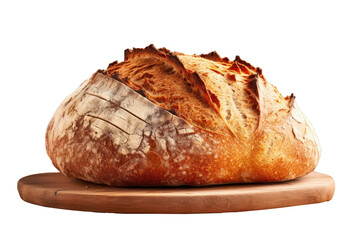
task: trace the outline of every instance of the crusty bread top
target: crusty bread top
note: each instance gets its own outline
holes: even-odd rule
[[[160,186],[201,185],[248,182],[269,182],[289,180],[302,176],[314,170],[320,157],[320,149],[316,134],[311,125],[296,104],[294,95],[283,98],[275,87],[265,81],[261,70],[252,66],[238,57],[233,61],[221,57],[214,52],[201,56],[173,53],[166,49],[157,49],[151,45],[143,49],[125,50],[125,62],[110,64],[106,71],[100,70],[84,83],[60,105],[49,124],[46,136],[47,151],[55,167],[66,175],[94,182],[118,186]]]
[[[106,74],[121,81],[133,89],[141,93],[154,103],[178,115],[197,127],[223,135],[233,135],[241,142],[246,141],[253,136],[256,130],[261,128],[263,124],[275,125],[282,122],[289,114],[294,101],[294,96],[282,97],[275,87],[267,82],[263,76],[260,68],[255,68],[237,56],[234,61],[230,61],[226,58],[222,58],[215,52],[198,56],[171,52],[164,48],[156,49],[152,44],[144,49],[125,50],[125,61],[120,63],[115,62],[109,65]]]

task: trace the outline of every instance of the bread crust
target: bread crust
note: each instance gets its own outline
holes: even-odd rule
[[[166,49],[157,49],[151,45],[143,49],[125,50],[125,61],[120,63],[111,63],[106,71],[99,70],[73,93],[65,99],[55,113],[48,126],[46,134],[46,146],[47,152],[55,167],[65,175],[93,182],[116,186],[158,186],[201,185],[253,182],[270,182],[290,180],[307,174],[315,169],[320,156],[320,148],[314,129],[296,104],[294,95],[283,98],[276,88],[266,81],[260,68],[255,68],[238,57],[233,61],[221,57],[215,52],[199,56],[173,53]]]

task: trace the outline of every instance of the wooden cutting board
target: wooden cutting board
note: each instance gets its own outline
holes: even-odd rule
[[[256,184],[236,184],[201,187],[167,187],[145,188],[123,188],[104,186],[66,177],[59,173],[45,173],[26,176],[18,181],[18,190],[21,198],[25,201],[38,205],[56,208],[87,211],[121,213],[202,213],[231,212],[275,208],[323,202],[328,201],[333,197],[335,186],[334,180],[329,176],[324,174],[313,172],[304,177],[290,181],[278,183]]]

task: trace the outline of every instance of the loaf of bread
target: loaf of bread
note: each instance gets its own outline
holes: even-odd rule
[[[151,45],[143,49],[125,50],[125,60],[119,63],[115,62],[110,64],[107,70],[98,70],[73,93],[65,99],[55,113],[48,126],[46,136],[46,150],[55,167],[65,175],[92,182],[116,186],[149,186],[210,185],[217,184],[284,181],[303,176],[314,170],[320,157],[320,150],[317,137],[311,125],[295,103],[295,98],[293,94],[284,98],[275,87],[266,81],[260,68],[254,67],[237,56],[234,61],[221,57],[215,52],[202,55],[187,55],[170,51],[164,48],[158,49]]]

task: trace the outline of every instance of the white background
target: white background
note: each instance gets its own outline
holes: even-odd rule
[[[1,72],[0,113],[1,207],[0,212],[1,224],[0,239],[7,239],[165,239],[305,239],[326,238],[359,239],[359,169],[360,129],[359,125],[360,49],[360,8],[356,1],[250,1],[130,1],[123,3],[119,1],[31,1],[0,1],[0,62]],[[322,156],[316,171],[331,175],[336,181],[335,197],[329,202],[318,204],[267,210],[235,213],[179,215],[109,214],[52,209],[26,203],[20,199],[16,188],[18,179],[27,175],[55,170],[46,154],[44,137],[47,124],[60,102],[96,70],[106,68],[107,64],[116,60],[122,61],[124,48],[145,47],[151,43],[175,51],[200,54],[216,50],[221,56],[233,59],[237,55],[254,65],[262,68],[264,76],[285,96],[294,93],[299,105],[313,124],[319,136],[322,148]]]

